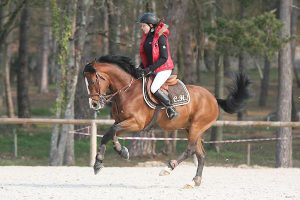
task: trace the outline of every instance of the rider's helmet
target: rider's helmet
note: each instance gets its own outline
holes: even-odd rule
[[[144,13],[144,14],[140,16],[137,22],[139,23],[143,23],[157,25],[159,21],[159,19],[152,13]]]

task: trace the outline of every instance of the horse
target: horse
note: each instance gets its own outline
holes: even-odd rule
[[[104,167],[103,163],[107,142],[111,140],[115,151],[124,159],[129,159],[129,153],[127,148],[119,143],[118,136],[125,132],[137,132],[146,128],[150,123],[156,111],[149,107],[145,102],[143,98],[142,81],[136,72],[137,71],[134,64],[129,57],[113,55],[105,55],[85,65],[83,73],[88,92],[90,107],[95,110],[102,109],[107,102],[111,101],[112,105],[111,115],[115,122],[104,135],[98,148],[94,166],[93,166],[95,175]],[[245,102],[250,96],[249,86],[251,81],[245,74],[237,73],[232,77],[232,85],[226,99],[218,99],[206,89],[202,87],[194,85],[186,85],[190,95],[190,102],[185,105],[177,106],[176,109],[179,114],[177,118],[170,121],[164,110],[159,110],[156,119],[156,124],[166,131],[171,131],[177,129],[185,129],[187,133],[188,144],[184,152],[175,160],[170,160],[165,168],[161,171],[159,175],[168,175],[183,161],[194,154],[197,156],[198,164],[196,174],[191,182],[185,186],[190,187],[201,186],[202,173],[204,165],[205,153],[203,145],[203,135],[207,129],[211,127],[217,119],[219,114],[219,105],[226,113],[235,113],[241,110],[245,107]]]

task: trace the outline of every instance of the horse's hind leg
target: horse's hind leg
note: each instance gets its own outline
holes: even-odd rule
[[[159,175],[161,176],[168,175],[172,172],[171,171],[175,169],[180,163],[188,158],[193,154],[195,153],[196,147],[196,142],[192,141],[189,141],[188,145],[185,151],[175,160],[170,160],[167,167],[161,171]]]
[[[200,186],[202,177],[202,173],[204,165],[205,155],[203,146],[203,142],[200,137],[197,142],[196,150],[195,154],[197,158],[198,162],[197,171],[196,170],[196,175],[193,179],[193,180],[195,184],[195,186]]]

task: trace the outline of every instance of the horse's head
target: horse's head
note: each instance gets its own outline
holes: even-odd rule
[[[102,108],[103,108],[106,103],[106,97],[105,99],[106,92],[109,87],[109,80],[107,75],[96,70],[95,65],[98,64],[94,61],[92,62],[87,64],[84,69],[83,73],[89,97],[89,104],[91,109],[98,110]]]

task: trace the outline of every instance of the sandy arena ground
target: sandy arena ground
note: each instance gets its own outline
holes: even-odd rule
[[[126,199],[130,200],[161,199],[171,200],[178,199],[212,199],[216,200],[225,199],[264,199],[269,199],[273,200],[278,199],[300,199],[300,168],[286,169],[260,168],[240,168],[206,167],[204,169],[202,183],[200,187],[192,189],[181,189],[185,184],[190,182],[194,175],[196,170],[195,166],[189,165],[182,165],[175,169],[171,175],[162,177],[158,176],[159,172],[164,167],[122,167],[124,168],[110,167],[105,168],[97,175],[93,174],[92,168],[86,167],[34,167],[6,166],[0,167],[0,199],[5,200],[26,199],[30,200],[45,199],[95,199],[99,200]]]

